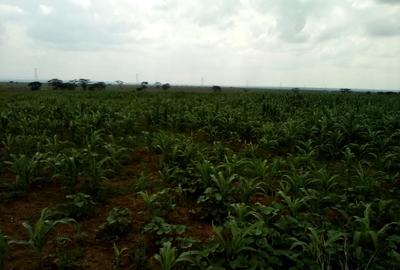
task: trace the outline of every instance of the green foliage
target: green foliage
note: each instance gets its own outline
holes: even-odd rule
[[[118,268],[121,266],[121,261],[123,257],[124,256],[125,256],[128,251],[128,249],[127,248],[123,248],[121,249],[117,246],[115,242],[113,242],[113,246],[114,262],[115,267]]]
[[[184,233],[186,230],[186,226],[184,225],[175,225],[167,223],[163,218],[159,217],[153,217],[151,221],[147,224],[145,225],[144,230],[145,232],[149,232],[153,234],[158,238],[161,240],[156,242],[160,243],[163,243],[167,241],[173,241],[175,235]]]
[[[81,219],[87,217],[93,213],[95,204],[93,201],[91,196],[83,193],[77,193],[75,194],[66,196],[66,201],[57,208],[61,213],[67,217],[69,217],[77,219]]]
[[[99,154],[92,152],[89,149],[86,153],[86,157],[87,163],[85,169],[88,179],[86,182],[86,188],[88,193],[92,195],[99,196],[102,187],[102,183],[109,179],[105,176],[111,170],[105,168],[105,163],[111,158],[107,157],[99,160]]]
[[[38,171],[39,171],[42,158],[42,154],[37,153],[31,158],[25,155],[17,155],[11,154],[12,161],[5,161],[5,163],[11,166],[11,170],[16,174],[16,187],[25,191],[33,181],[38,175]]]
[[[67,198],[65,213],[76,218],[83,218],[92,211],[92,200],[78,192],[84,192],[99,200],[107,191],[110,195],[114,189],[113,184],[107,185],[106,180],[118,180],[118,185],[139,171],[147,172],[135,180],[135,190],[142,198],[151,216],[143,239],[150,248],[135,247],[134,268],[143,269],[149,266],[149,257],[157,244],[168,241],[174,243],[160,251],[158,259],[166,267],[208,269],[397,269],[399,264],[400,179],[398,172],[400,168],[400,95],[386,95],[354,93],[345,96],[338,93],[267,91],[260,93],[222,93],[218,94],[129,92],[54,92],[0,95],[0,174],[7,179],[0,184],[0,196],[13,198],[14,192],[28,191],[31,185],[36,189],[58,184],[59,179],[73,197]],[[112,213],[101,230],[113,240],[132,228],[130,214]],[[201,232],[201,243],[183,240],[181,225],[168,224],[175,215],[182,215],[183,223],[188,224],[188,234]],[[187,264],[175,263],[181,250],[189,250]],[[7,178],[15,176],[17,191],[8,185]],[[206,242],[210,232],[210,225],[214,223],[214,237]],[[65,253],[65,266],[76,256]],[[53,213],[46,219],[51,220],[59,213]]]
[[[142,171],[140,175],[136,180],[134,186],[134,190],[137,192],[142,192],[149,188],[151,185],[149,177],[143,172]]]
[[[82,158],[80,152],[74,149],[72,149],[70,154],[59,155],[61,156],[55,163],[57,174],[53,177],[61,177],[65,186],[68,187],[69,191],[73,192],[73,191],[79,180],[79,177],[81,173],[82,167]]]
[[[174,195],[172,194],[170,189],[164,189],[156,193],[150,195],[147,191],[142,192],[144,191],[138,192],[138,193],[142,198],[146,206],[149,211],[151,217],[160,216],[164,216],[170,212],[175,206],[174,199]]]
[[[132,228],[131,229],[132,221],[132,212],[127,208],[114,207],[109,213],[107,217],[105,222],[100,227],[102,237],[107,240],[116,239],[121,236],[130,232]]]
[[[159,254],[157,254],[153,257],[159,262],[160,266],[160,269],[165,270],[179,269],[179,264],[180,266],[183,262],[188,261],[188,253],[182,253],[178,255],[177,252],[176,248],[171,246],[171,242],[165,242],[161,248],[160,249]]]
[[[36,91],[40,90],[41,86],[42,88],[42,83],[37,81],[35,81],[30,83],[29,82],[28,87],[29,87],[31,91]]]
[[[218,220],[222,220],[226,216],[227,210],[229,203],[234,202],[234,196],[236,189],[235,183],[237,180],[237,175],[233,175],[226,177],[221,171],[216,175],[211,175],[212,181],[212,186],[206,188],[203,195],[199,197],[197,201],[199,205],[204,205],[208,215]]]
[[[27,245],[31,247],[36,253],[41,254],[44,247],[48,241],[51,234],[54,230],[57,225],[62,224],[68,224],[76,221],[70,218],[66,218],[53,220],[51,218],[53,214],[49,208],[44,208],[41,212],[40,218],[36,221],[35,225],[25,222],[22,224],[25,228],[29,236],[29,240],[11,241],[12,243],[17,244]]]

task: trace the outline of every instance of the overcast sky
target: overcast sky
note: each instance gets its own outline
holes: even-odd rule
[[[33,79],[33,70],[37,66],[40,79],[60,78],[65,80],[83,77],[98,80],[135,82],[137,73],[140,80],[188,84],[200,84],[203,76],[206,84],[239,85],[264,86],[304,86],[400,89],[400,0],[36,0],[0,0],[0,79]]]

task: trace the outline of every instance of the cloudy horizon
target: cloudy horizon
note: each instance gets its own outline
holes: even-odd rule
[[[94,80],[135,82],[138,73],[139,80],[169,82],[175,84],[200,85],[203,78],[205,84],[267,86],[341,87],[400,90],[400,0],[195,0],[95,0],[0,0],[0,80],[33,80],[33,70],[37,67],[41,81],[54,78],[64,79],[87,78]]]

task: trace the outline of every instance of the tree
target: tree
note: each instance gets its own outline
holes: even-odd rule
[[[212,87],[213,92],[221,92],[222,90],[223,89],[219,86],[216,86],[216,85]]]
[[[78,80],[78,84],[81,86],[82,90],[87,90],[87,87],[90,83],[90,79],[84,79],[82,78]]]
[[[147,81],[144,81],[142,82],[140,87],[136,88],[137,91],[141,91],[147,88],[149,84]]]
[[[42,83],[37,81],[35,81],[30,83],[29,82],[28,87],[32,90],[30,91],[35,91],[40,90],[40,89],[42,85]]]
[[[75,90],[77,86],[77,84],[72,81],[68,81],[70,82],[64,83],[62,84],[61,88],[67,90]]]
[[[162,85],[162,89],[165,90],[169,90],[167,89],[171,88],[171,85],[168,83],[166,83]]]
[[[89,90],[93,91],[94,90],[102,90],[106,89],[106,84],[103,82],[99,82],[95,83],[89,85]]]
[[[351,91],[351,89],[349,88],[342,88],[339,90],[343,93],[350,93]]]
[[[57,90],[58,89],[63,88],[63,81],[56,78],[54,79],[52,79],[48,81],[48,83],[51,87],[52,85],[53,90]]]
[[[123,81],[119,80],[115,81],[115,82],[121,89],[123,87],[124,83]]]
[[[160,82],[156,82],[154,85],[156,89],[157,87],[157,89],[161,88],[162,84]]]

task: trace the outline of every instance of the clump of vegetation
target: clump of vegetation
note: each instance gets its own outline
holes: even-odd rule
[[[40,218],[36,222],[35,224],[31,224],[27,222],[25,222],[22,224],[25,228],[29,236],[29,240],[14,240],[10,242],[14,244],[26,245],[30,247],[41,257],[42,251],[45,246],[49,240],[50,235],[54,232],[57,225],[64,224],[75,223],[76,221],[70,218],[54,219],[52,218],[53,214],[51,210],[45,207],[41,212]]]
[[[16,179],[15,184],[17,188],[23,190],[27,190],[32,182],[33,182],[38,175],[38,172],[40,168],[42,157],[41,153],[37,153],[31,158],[23,154],[17,155],[11,154],[12,161],[5,161],[5,163],[11,166],[11,171],[16,174]]]
[[[164,189],[156,193],[150,195],[147,191],[141,191],[137,193],[142,197],[142,198],[146,206],[149,211],[151,217],[160,216],[164,216],[170,212],[175,206],[174,199],[174,193],[173,195],[170,189]]]
[[[66,201],[57,207],[57,211],[59,211],[62,215],[76,219],[82,219],[87,217],[91,215],[95,209],[95,204],[91,196],[83,193],[78,193],[74,194],[68,195],[66,197]]]
[[[42,88],[42,83],[37,81],[35,81],[30,83],[29,82],[28,87],[29,87],[31,91],[36,91],[40,90],[41,86]]]
[[[130,232],[132,228],[132,212],[127,208],[114,207],[109,213],[107,217],[105,222],[100,226],[101,234],[103,238],[109,240],[116,239],[121,236]]]
[[[159,253],[154,256],[154,258],[158,261],[160,265],[160,269],[165,270],[180,269],[179,267],[180,265],[181,267],[184,262],[190,261],[189,257],[189,253],[182,253],[178,255],[177,252],[176,248],[172,246],[171,242],[165,242],[161,248],[160,249]]]
[[[185,232],[186,230],[186,226],[184,225],[175,225],[167,223],[164,218],[158,217],[153,217],[151,221],[147,224],[145,225],[144,230],[145,232],[149,232],[153,234],[158,239],[156,243],[163,243],[168,241],[172,241],[174,240],[174,236],[179,235]]]
[[[117,269],[121,266],[123,257],[127,255],[128,249],[129,248],[120,248],[115,244],[117,243],[113,242],[113,246],[114,260],[114,265]]]

